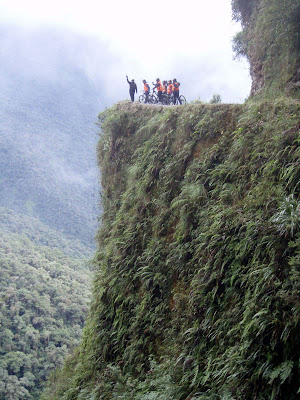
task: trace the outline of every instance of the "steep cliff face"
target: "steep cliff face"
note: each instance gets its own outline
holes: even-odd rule
[[[250,71],[252,79],[252,85],[251,94],[272,95],[280,93],[286,95],[299,97],[300,89],[300,4],[299,0],[232,0],[234,18],[242,22],[243,32],[237,36],[238,40],[236,50],[242,54],[246,55],[250,63]]]
[[[93,298],[82,344],[73,356],[50,382],[44,400],[108,400],[112,399],[141,400],[159,399],[168,400],[296,400],[299,395],[299,385],[300,255],[300,145],[299,60],[299,3],[291,0],[232,0],[234,16],[242,21],[244,30],[235,43],[236,49],[250,60],[254,97],[244,105],[188,105],[181,107],[165,107],[120,103],[100,115],[101,133],[98,149],[103,188],[102,199],[103,207],[102,224],[98,235],[99,249],[95,257],[95,277]]]
[[[121,103],[101,115],[102,133],[98,150],[102,174],[104,212],[99,237],[99,250],[96,256],[96,274],[93,300],[82,346],[59,375],[60,385],[54,384],[50,390],[55,399],[196,399],[296,399],[299,379],[299,300],[300,230],[299,101],[278,101],[271,103],[240,105],[194,105],[170,108]]]

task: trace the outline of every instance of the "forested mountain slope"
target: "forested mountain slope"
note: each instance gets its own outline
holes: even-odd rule
[[[91,273],[88,267],[87,260],[83,260],[83,254],[89,255],[80,242],[72,243],[57,233],[42,225],[40,221],[15,214],[11,211],[1,208],[0,233],[0,342],[0,400],[38,399],[43,385],[51,370],[62,364],[65,357],[79,342],[89,299]]]
[[[42,29],[33,30],[1,25],[0,32],[0,400],[38,399],[45,381],[51,371],[62,363],[64,358],[79,342],[89,300],[91,272],[88,263],[95,245],[93,238],[96,232],[99,197],[97,193],[98,174],[96,166],[96,130],[94,122],[101,106],[102,93],[90,78],[80,61],[88,59],[86,49],[90,45],[89,41],[58,30]]]
[[[0,226],[2,234],[17,234],[22,235],[28,239],[34,244],[38,246],[46,246],[53,249],[56,249],[71,257],[81,259],[87,258],[88,259],[92,257],[93,253],[92,247],[83,245],[80,240],[69,239],[59,232],[50,228],[38,219],[33,217],[29,217],[23,214],[18,214],[7,208],[0,207]]]
[[[0,400],[38,399],[45,381],[51,371],[62,363],[64,358],[79,342],[89,300],[91,272],[88,263],[95,246],[94,239],[99,211],[98,181],[99,175],[96,166],[96,125],[97,115],[102,106],[103,93],[88,74],[82,60],[89,60],[90,44],[89,39],[76,37],[70,33],[47,29],[32,30],[1,25],[0,32]],[[100,47],[104,59],[108,56],[104,48]]]
[[[0,188],[0,206],[9,208],[16,212],[39,218],[44,223],[70,237],[74,237],[92,245],[96,227],[97,215],[99,214],[97,188],[98,175],[95,158],[96,136],[95,122],[101,105],[101,95],[83,70],[70,55],[74,49],[74,40],[66,40],[63,34],[55,34],[45,31],[34,33],[14,31],[11,27],[6,30],[2,27],[0,33]]]

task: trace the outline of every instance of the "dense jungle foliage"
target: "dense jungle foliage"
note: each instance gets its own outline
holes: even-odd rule
[[[42,223],[39,219],[27,216],[22,214],[18,214],[11,210],[0,206],[0,226],[2,234],[23,234],[33,243],[37,245],[47,246],[48,248],[58,249],[68,256],[78,259],[91,258],[94,250],[91,247],[83,245],[79,239],[69,239],[59,232],[50,228],[46,225]]]
[[[50,381],[43,398],[51,400],[100,399],[148,400],[153,399],[200,400],[297,400],[299,389],[300,244],[300,104],[296,100],[279,98],[271,102],[249,102],[244,105],[200,104],[169,108],[120,103],[100,115],[102,129],[98,151],[102,175],[104,213],[98,237],[99,247],[96,257],[96,271],[91,308],[81,345],[61,370],[57,371]]]
[[[237,56],[241,55],[246,56],[250,64],[250,72],[252,80],[252,88],[251,93],[266,97],[273,97],[279,93],[284,92],[290,96],[300,98],[299,92],[300,84],[300,0],[232,0],[233,17],[242,23],[243,31],[236,35],[234,41],[233,48]]]
[[[91,274],[87,262],[83,260],[83,255],[90,256],[89,249],[83,247],[79,241],[69,241],[60,234],[48,228],[36,219],[20,215],[4,208],[0,208],[0,353],[0,400],[11,400],[39,399],[42,388],[50,372],[56,367],[62,365],[64,359],[79,342],[83,325],[88,307]]]

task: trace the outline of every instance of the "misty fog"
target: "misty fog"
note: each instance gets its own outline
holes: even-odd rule
[[[0,26],[0,136],[1,164],[4,172],[0,186],[0,206],[13,205],[11,198],[18,199],[18,212],[26,212],[25,203],[33,204],[42,202],[41,193],[47,197],[57,192],[58,197],[62,197],[57,207],[65,212],[63,203],[65,198],[72,198],[72,206],[68,212],[82,218],[88,219],[90,224],[95,225],[99,211],[99,175],[96,159],[96,146],[98,135],[97,117],[99,113],[117,101],[129,99],[128,86],[125,75],[137,81],[138,91],[142,90],[142,79],[147,79],[150,84],[158,77],[162,79],[172,79],[176,77],[181,84],[181,91],[189,101],[199,99],[209,101],[215,93],[220,94],[224,102],[242,102],[247,95],[250,84],[247,79],[247,64],[234,63],[228,48],[207,50],[195,49],[195,55],[188,55],[183,59],[178,53],[161,61],[161,69],[156,67],[152,71],[149,61],[149,68],[145,71],[145,60],[139,64],[112,49],[108,42],[102,42],[94,37],[76,33],[52,26],[44,27],[15,26],[7,24]],[[28,194],[22,204],[19,199],[24,195],[24,190],[37,192],[35,198]],[[18,169],[18,176],[16,180],[12,169]],[[85,213],[79,205],[84,203],[86,208]],[[150,53],[145,57],[156,57]],[[82,200],[76,205],[77,198]],[[134,37],[131,46],[135,46]],[[9,193],[13,185],[13,194]]]

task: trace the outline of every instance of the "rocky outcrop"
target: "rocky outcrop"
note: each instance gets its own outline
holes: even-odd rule
[[[274,95],[279,93],[290,96],[299,97],[300,79],[299,80],[300,60],[300,0],[233,0],[233,8],[234,18],[241,21],[243,28],[243,47],[250,64],[250,71],[252,82],[251,95]]]

